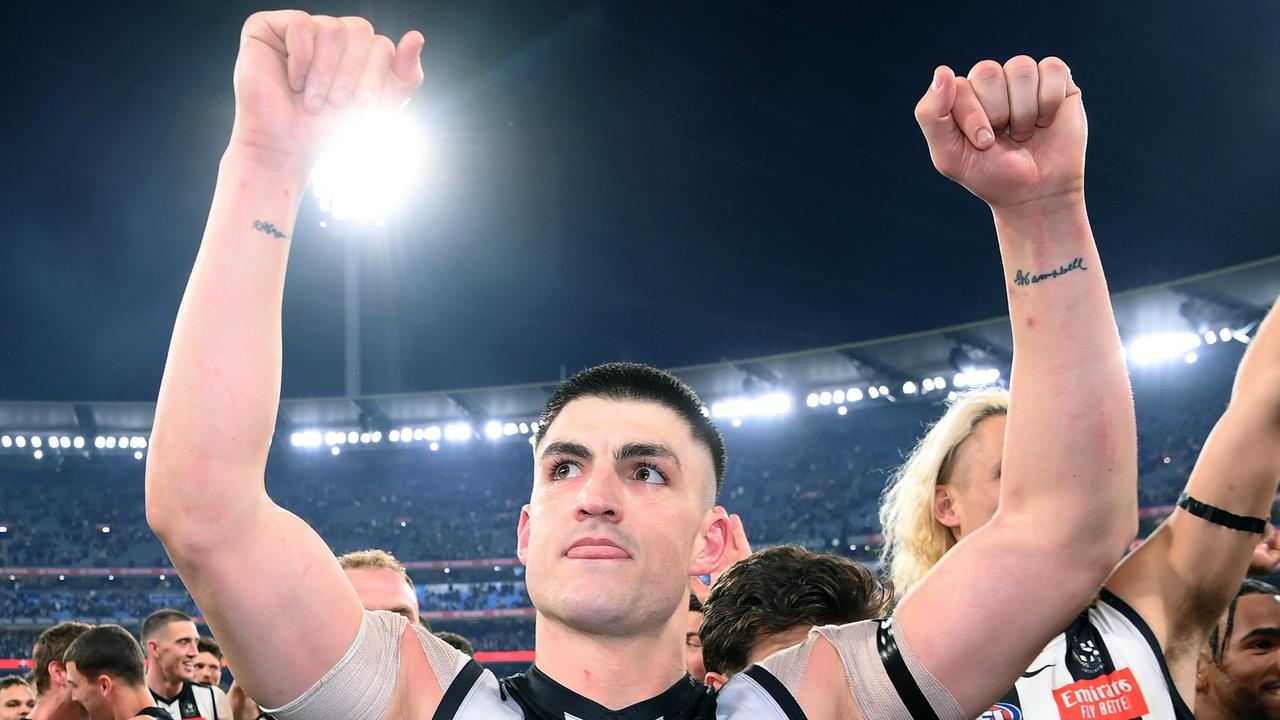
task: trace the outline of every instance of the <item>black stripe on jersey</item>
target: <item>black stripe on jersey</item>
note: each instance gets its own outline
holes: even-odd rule
[[[466,664],[452,682],[442,698],[437,710],[433,716],[433,720],[452,720],[458,712],[463,702],[483,673],[483,668],[473,659]]]
[[[1122,614],[1133,624],[1146,640],[1153,654],[1156,658],[1166,683],[1167,689],[1175,711],[1175,720],[1195,720],[1195,715],[1187,705],[1178,691],[1170,673],[1161,647],[1154,634],[1140,614],[1116,595],[1104,587],[1100,593],[1101,600]]]
[[[773,675],[764,668],[756,664],[743,671],[746,675],[756,681],[773,699],[789,720],[807,720],[807,717],[796,700],[781,682]]]
[[[939,719],[907,667],[892,631],[892,620],[880,620],[877,635],[877,646],[883,666],[899,697],[914,720],[939,720]]]

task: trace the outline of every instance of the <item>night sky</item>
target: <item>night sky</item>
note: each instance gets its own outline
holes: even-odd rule
[[[364,392],[388,393],[538,381],[605,360],[630,359],[668,367],[810,348],[980,319],[1006,312],[998,256],[987,208],[933,170],[911,112],[939,63],[964,72],[980,58],[1057,54],[1071,65],[1090,117],[1087,198],[1112,290],[1124,290],[1279,253],[1280,2],[1255,0],[1223,6],[1200,2],[1039,4],[543,2],[539,0],[307,3],[312,12],[366,15],[382,33],[424,32],[426,83],[409,110],[427,129],[436,152],[434,169],[388,228],[359,239],[363,268]],[[233,109],[231,76],[240,25],[255,6],[243,2],[47,3],[7,7],[0,34],[5,96],[0,128],[0,398],[34,400],[154,400],[178,303],[199,242]],[[342,280],[345,239],[322,229],[309,202],[296,234],[285,306],[285,396],[337,395],[343,388]]]

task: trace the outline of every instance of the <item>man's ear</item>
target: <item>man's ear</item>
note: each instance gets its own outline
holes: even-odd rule
[[[934,487],[933,515],[936,520],[945,526],[954,530],[959,527],[960,521],[955,511],[955,505],[953,497],[953,488],[949,485],[943,485],[939,484]]]
[[[1197,662],[1195,680],[1195,689],[1197,696],[1207,694],[1210,686],[1210,675],[1218,671],[1207,651],[1202,651],[1199,656]]]
[[[52,660],[47,664],[47,671],[51,679],[55,682],[62,685],[66,685],[66,668],[60,661]]]
[[[109,676],[104,674],[97,677],[97,683],[103,696],[108,698],[114,686],[113,679]]]
[[[707,672],[704,681],[703,679],[704,684],[719,692],[727,682],[728,678],[726,676],[716,672]]]
[[[530,515],[530,505],[526,504],[522,508],[518,522],[517,533],[517,556],[521,563],[527,565],[527,553],[529,538],[531,520]]]
[[[729,539],[729,522],[728,515],[724,507],[717,505],[705,514],[699,528],[699,533],[694,546],[688,573],[692,578],[710,574],[720,569]]]

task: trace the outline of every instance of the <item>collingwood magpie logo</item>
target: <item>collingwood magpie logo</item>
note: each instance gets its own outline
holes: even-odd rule
[[[1071,650],[1073,658],[1080,667],[1082,672],[1088,674],[1101,673],[1104,668],[1103,656],[1093,639],[1085,639],[1078,642]]]

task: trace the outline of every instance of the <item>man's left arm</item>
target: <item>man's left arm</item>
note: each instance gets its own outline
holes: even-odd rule
[[[1185,492],[1194,502],[1217,510],[1200,509],[1200,516],[1179,507],[1139,548],[1124,560],[1106,584],[1107,588],[1139,612],[1158,639],[1184,697],[1195,697],[1190,685],[1200,644],[1235,594],[1263,535],[1226,526],[1233,523],[1225,513],[1243,518],[1268,518],[1280,477],[1280,321],[1274,308],[1261,326],[1239,366],[1228,408],[1213,428],[1194,467]]]

